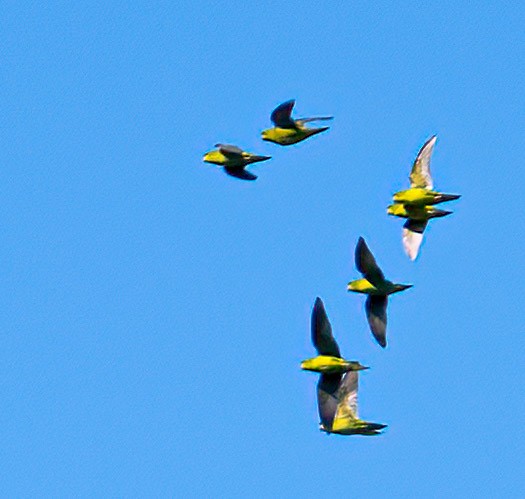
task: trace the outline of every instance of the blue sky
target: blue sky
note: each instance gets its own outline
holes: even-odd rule
[[[523,251],[524,12],[520,2],[497,4],[446,1],[433,5],[410,2],[394,7],[388,2],[325,4],[318,2],[182,2],[5,2],[0,27],[2,54],[0,277],[0,394],[1,486],[3,496],[250,497],[343,497],[353,494],[368,497],[523,497],[525,493],[524,394]],[[366,419],[390,425],[383,436],[372,438],[327,436],[318,430],[314,374],[299,371],[299,361],[313,355],[309,329],[310,312],[316,295],[323,298],[344,356],[373,367],[360,377],[360,413]],[[417,263],[405,258],[400,239],[402,221],[385,215],[392,192],[408,185],[407,173],[420,146],[433,133],[439,134],[432,164],[436,188],[464,195],[450,206],[454,215],[431,223]],[[390,300],[387,350],[380,350],[368,332],[361,296],[346,293],[346,283],[358,275],[353,264],[353,248],[363,234],[388,278],[415,286]],[[334,114],[332,130],[293,147],[281,148],[258,138],[274,106],[295,97],[298,116]],[[232,143],[274,159],[251,168],[260,177],[254,184],[231,178],[200,158],[216,142]]]

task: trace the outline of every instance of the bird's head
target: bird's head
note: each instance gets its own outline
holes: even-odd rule
[[[263,130],[261,133],[262,140],[268,141],[272,141],[272,136],[271,138],[272,133],[272,129],[265,129],[267,130]]]
[[[404,205],[396,203],[389,206],[388,206],[387,210],[387,214],[395,216],[407,216],[407,211]]]
[[[313,371],[317,371],[320,369],[318,369],[315,361],[316,359],[314,358],[310,358],[312,359],[307,359],[301,362],[301,369],[304,370]]]
[[[347,284],[347,291],[351,291],[358,292],[360,291],[360,287],[359,284],[360,284],[359,280],[355,280],[353,281],[352,281]]]
[[[219,165],[224,162],[224,158],[220,152],[216,150],[214,150],[207,152],[203,157],[203,161],[206,162]]]
[[[406,191],[400,191],[393,194],[393,199],[394,203],[401,203],[403,200],[405,196]]]

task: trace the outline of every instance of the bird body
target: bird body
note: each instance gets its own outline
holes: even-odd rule
[[[203,161],[209,163],[224,167],[225,171],[228,175],[247,180],[254,180],[258,177],[244,169],[246,166],[253,163],[269,160],[271,156],[265,156],[257,155],[244,151],[236,146],[224,144],[216,144],[217,149],[207,152],[203,157]]]
[[[387,207],[387,213],[394,216],[419,221],[425,221],[433,218],[442,217],[451,214],[451,211],[443,210],[438,209],[432,206],[416,206],[404,204],[393,204]]]
[[[331,120],[333,117],[321,117],[293,119],[291,116],[292,111],[295,104],[295,100],[291,100],[283,103],[272,111],[271,117],[274,127],[263,131],[261,135],[263,140],[275,143],[283,146],[295,144],[304,140],[312,136],[328,130],[328,126],[309,128],[304,124],[312,121]]]
[[[396,284],[389,281],[385,280],[377,287],[371,284],[366,278],[359,279],[349,282],[346,290],[354,292],[370,295],[386,296],[408,289],[411,285]]]
[[[432,205],[457,199],[461,196],[460,195],[440,193],[440,192],[429,190],[419,187],[414,187],[409,189],[397,192],[393,196],[393,201],[396,203],[401,203],[414,206],[423,207],[427,205]]]
[[[328,130],[329,127],[310,128],[302,126],[299,126],[295,128],[284,128],[276,127],[265,130],[261,134],[263,140],[281,145],[291,145],[303,141],[309,137]]]
[[[203,156],[203,161],[225,167],[243,167],[253,163],[269,160],[272,157],[266,156],[256,155],[242,150],[241,153],[237,155],[228,155],[224,154],[224,149],[217,149],[208,152]]]
[[[387,425],[368,422],[360,419],[357,419],[351,416],[341,416],[334,419],[331,429],[327,431],[324,427],[320,428],[325,432],[343,435],[379,435],[381,434],[380,430],[385,429]]]
[[[305,360],[301,363],[301,369],[321,373],[344,373],[353,370],[359,370],[368,369],[355,361],[348,361],[342,358],[326,355],[319,355],[313,358]]]

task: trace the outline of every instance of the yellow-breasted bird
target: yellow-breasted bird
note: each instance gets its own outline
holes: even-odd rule
[[[386,347],[386,336],[387,314],[388,295],[396,293],[412,287],[412,285],[404,284],[397,284],[390,281],[386,280],[374,257],[362,237],[360,237],[357,244],[355,252],[355,263],[358,270],[364,278],[352,281],[347,285],[347,290],[368,295],[365,303],[365,307],[367,318],[372,334],[381,347]]]
[[[203,157],[203,161],[221,166],[228,175],[245,180],[256,180],[257,176],[245,170],[246,166],[253,163],[269,160],[271,156],[265,156],[257,155],[244,151],[237,146],[225,144],[215,144],[218,149],[207,152]]]
[[[395,204],[388,207],[387,212],[392,215],[408,219],[403,228],[402,238],[405,251],[411,260],[416,260],[426,227],[429,219],[448,215],[453,212],[432,208],[431,205],[458,199],[460,195],[441,193],[433,190],[433,181],[430,171],[430,160],[437,137],[433,135],[422,147],[415,160],[410,174],[411,188],[394,194],[393,199]]]
[[[367,369],[358,362],[341,359],[339,348],[332,334],[332,330],[322,300],[317,297],[312,313],[312,341],[319,354],[316,358],[305,361],[301,364],[302,369],[315,371],[321,373],[317,388],[318,411],[321,420],[320,427],[322,431],[344,435],[377,435],[386,425],[369,422],[359,419],[357,408],[358,370]]]
[[[394,203],[401,203],[416,206],[421,206],[432,205],[453,200],[458,199],[461,195],[441,193],[433,190],[433,182],[430,171],[430,160],[437,137],[435,134],[425,143],[419,152],[414,163],[409,177],[411,182],[410,189],[400,191],[394,194],[393,199]]]
[[[312,342],[318,353],[318,356],[306,360],[301,363],[301,369],[328,374],[336,373],[341,374],[348,371],[368,369],[355,361],[348,361],[341,357],[340,351],[337,343],[332,334],[332,328],[326,313],[323,301],[318,297],[315,302],[311,319],[311,326]]]
[[[327,130],[329,127],[310,128],[304,125],[309,122],[327,120],[333,119],[333,117],[319,117],[294,119],[290,116],[296,101],[292,99],[283,103],[273,110],[271,116],[271,120],[275,126],[262,132],[262,139],[271,142],[284,146],[294,144],[304,140],[309,137]]]

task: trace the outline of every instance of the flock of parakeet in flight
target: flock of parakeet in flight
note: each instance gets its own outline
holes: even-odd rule
[[[333,336],[331,326],[322,300],[317,298],[312,311],[311,324],[312,341],[318,355],[301,363],[301,369],[321,373],[317,388],[317,399],[321,431],[345,435],[378,435],[387,425],[359,420],[357,404],[358,371],[368,368],[355,361],[348,361],[342,357],[337,343]],[[460,195],[442,193],[434,190],[430,169],[430,160],[437,138],[434,134],[421,148],[410,171],[410,188],[393,194],[393,202],[387,209],[387,214],[406,219],[402,232],[402,241],[405,252],[412,261],[418,256],[425,229],[430,219],[446,216],[453,212],[436,208],[436,204],[458,199]],[[372,335],[381,347],[386,348],[387,305],[388,296],[410,288],[412,284],[397,284],[386,279],[364,239],[360,236],[355,251],[355,265],[363,277],[349,282],[346,290],[358,293],[366,294],[365,311]],[[308,122],[331,120],[333,117],[321,117],[293,119],[291,115],[296,100],[290,100],[278,106],[270,115],[275,127],[262,131],[262,140],[285,146],[295,144],[327,130],[328,126],[314,128],[306,126]],[[216,144],[216,149],[204,154],[203,161],[221,166],[228,175],[245,180],[255,181],[258,177],[245,168],[250,164],[271,159],[271,157],[249,153],[234,145]]]

